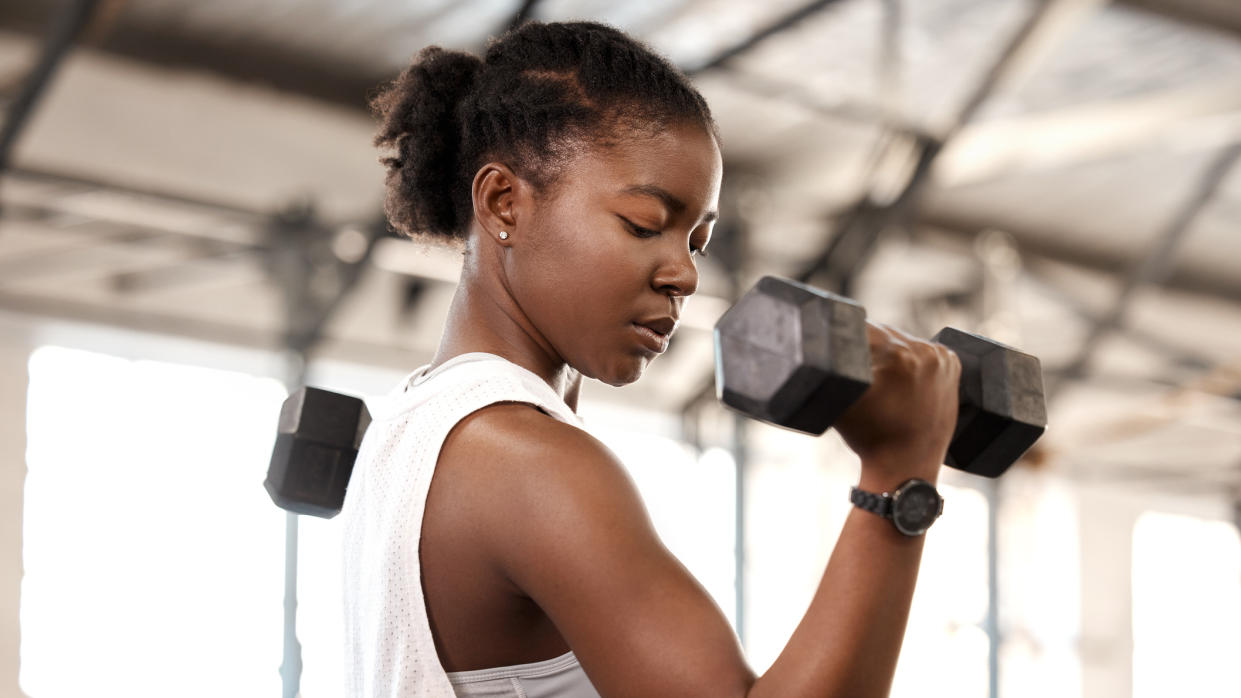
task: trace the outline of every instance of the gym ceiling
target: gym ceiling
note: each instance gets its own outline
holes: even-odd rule
[[[1050,430],[1031,458],[1088,481],[1122,481],[1191,492],[1241,491],[1241,85],[1241,4],[1231,0],[767,0],[596,1],[168,0],[0,0],[0,98],[4,105],[0,184],[0,311],[143,330],[251,347],[312,346],[314,355],[410,370],[432,355],[453,289],[459,256],[387,236],[380,218],[382,181],[364,98],[427,44],[474,49],[518,18],[605,20],[647,41],[695,76],[722,126],[726,170],[724,216],[678,337],[640,383],[621,389],[589,384],[585,397],[674,413],[692,411],[711,399],[711,326],[736,293],[767,272],[798,278],[859,298],[873,318],[927,334],[947,323],[991,335],[1041,357],[1049,392]]]

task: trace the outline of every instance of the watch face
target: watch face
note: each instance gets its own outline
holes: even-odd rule
[[[919,535],[925,532],[939,515],[941,498],[933,486],[923,481],[913,481],[900,488],[894,497],[892,513],[892,519],[898,530],[907,535]]]

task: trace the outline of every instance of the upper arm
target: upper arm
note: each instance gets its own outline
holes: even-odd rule
[[[479,500],[489,502],[478,514],[488,557],[520,591],[535,601],[558,627],[601,695],[743,696],[754,680],[731,627],[709,595],[660,541],[629,474],[607,448],[586,433],[531,410],[517,407],[480,412],[454,436],[453,456],[486,466]]]

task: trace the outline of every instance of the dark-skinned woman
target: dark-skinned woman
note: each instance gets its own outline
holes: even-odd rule
[[[664,349],[698,280],[696,257],[708,246],[717,214],[722,167],[718,132],[704,99],[672,65],[618,30],[593,23],[529,24],[493,41],[483,58],[429,47],[373,103],[382,123],[376,143],[388,149],[387,212],[393,226],[410,237],[450,240],[464,248],[464,266],[437,354],[370,407],[374,420],[362,445],[344,506],[347,686],[354,698],[436,696],[793,698],[799,696],[883,697],[892,683],[924,540],[902,534],[882,518],[857,508],[849,515],[813,600],[782,654],[761,677],[748,666],[734,631],[704,589],[660,542],[631,479],[614,454],[584,430],[575,412],[583,378],[618,386],[636,381]],[[837,426],[861,461],[860,489],[886,493],[913,477],[935,483],[955,423],[959,363],[949,350],[882,326],[870,325],[875,383]]]

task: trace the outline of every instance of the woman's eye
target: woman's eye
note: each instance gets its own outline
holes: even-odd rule
[[[646,228],[638,225],[626,218],[620,217],[625,226],[629,229],[631,233],[640,238],[650,238],[660,235],[662,231]],[[690,251],[692,256],[703,257],[709,256],[705,251],[706,250],[690,244]]]
[[[639,226],[628,220],[629,219],[621,218],[633,234],[639,237],[646,238],[653,237],[659,235],[660,231],[650,229]]]

